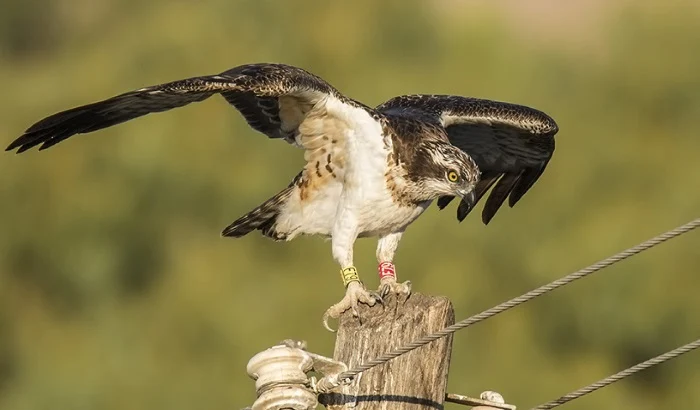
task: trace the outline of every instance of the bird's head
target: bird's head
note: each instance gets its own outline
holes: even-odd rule
[[[474,201],[474,188],[480,177],[480,171],[473,159],[463,151],[448,142],[438,141],[427,142],[417,151],[412,163],[412,169],[410,174],[422,196],[427,200],[432,200],[442,196],[455,196],[463,199],[472,205]]]

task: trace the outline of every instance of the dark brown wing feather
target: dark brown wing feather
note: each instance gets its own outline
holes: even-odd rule
[[[484,177],[482,174],[482,179],[477,184],[475,188],[475,201],[471,202],[461,201],[458,207],[457,216],[458,221],[463,221],[473,208],[489,189],[498,181],[501,174],[489,177]],[[487,213],[485,209],[482,215],[482,219],[486,225],[490,220],[497,209],[493,210],[493,214]]]
[[[484,224],[488,224],[513,189],[521,175],[518,174],[508,173],[499,178],[486,201],[482,215],[482,220]],[[463,218],[467,215],[466,214],[462,215],[457,215]]]
[[[554,152],[555,145],[554,136],[559,130],[554,120],[543,112],[524,106],[494,101],[455,96],[435,95],[408,95],[394,98],[376,108],[381,112],[417,116],[442,123],[451,142],[473,158],[482,173],[482,180],[475,189],[477,201],[496,183],[487,200],[482,215],[482,220],[488,224],[508,196],[512,208],[540,177]],[[462,201],[459,206],[457,216],[460,221],[464,219],[474,206]],[[441,210],[451,202],[452,197],[443,197],[437,201]]]
[[[6,150],[15,150],[19,153],[41,144],[40,150],[50,147],[76,134],[88,133],[149,114],[168,110],[204,100],[215,94],[222,94],[226,100],[238,109],[252,127],[272,138],[287,138],[294,133],[298,115],[280,119],[279,98],[290,96],[289,104],[298,104],[292,109],[303,115],[304,111],[325,95],[331,94],[343,98],[335,89],[318,77],[299,68],[281,64],[251,64],[237,67],[217,75],[196,77],[144,88],[123,94],[98,102],[67,110],[50,116],[29,127],[24,134],[11,143]]]

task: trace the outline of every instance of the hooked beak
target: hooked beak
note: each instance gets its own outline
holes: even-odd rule
[[[473,208],[475,204],[476,200],[476,196],[473,187],[472,189],[459,191],[459,194],[462,199],[469,207],[469,209]]]
[[[460,222],[463,221],[470,212],[474,207],[476,203],[476,195],[473,188],[459,192],[459,194],[462,200],[458,208],[457,217]]]

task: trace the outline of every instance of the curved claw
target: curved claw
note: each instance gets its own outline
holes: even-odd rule
[[[331,309],[328,309],[324,314],[322,320],[323,325],[325,329],[332,333],[333,333],[337,332],[338,331],[333,329],[329,326],[328,321],[330,318],[330,314],[329,310]]]
[[[391,288],[388,284],[384,283],[386,284],[380,284],[379,293],[384,297],[388,296],[391,292]]]
[[[354,317],[360,318],[358,307],[359,303],[363,303],[369,306],[373,306],[377,303],[384,305],[384,299],[376,292],[367,291],[360,282],[351,282],[348,287],[345,297],[339,302],[327,309],[322,318],[324,328],[331,332],[336,332],[329,326],[328,322],[330,318],[338,319],[341,314],[348,310],[351,310]]]
[[[375,291],[369,291],[369,295],[378,303],[384,307],[385,306],[385,302],[383,297],[379,292]]]
[[[406,281],[402,283],[398,283],[395,279],[391,280],[383,280],[381,284],[379,289],[379,293],[384,297],[388,296],[390,293],[394,293],[398,295],[406,295],[406,298],[410,296],[412,289],[412,285],[411,281]]]

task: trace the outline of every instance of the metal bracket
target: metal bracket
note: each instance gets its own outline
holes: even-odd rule
[[[474,406],[472,410],[492,410],[496,409],[503,410],[516,410],[516,406],[512,405],[506,404],[504,398],[499,393],[492,391],[486,391],[481,394],[479,399],[466,396],[454,394],[447,394],[445,400],[445,401],[463,405]]]

